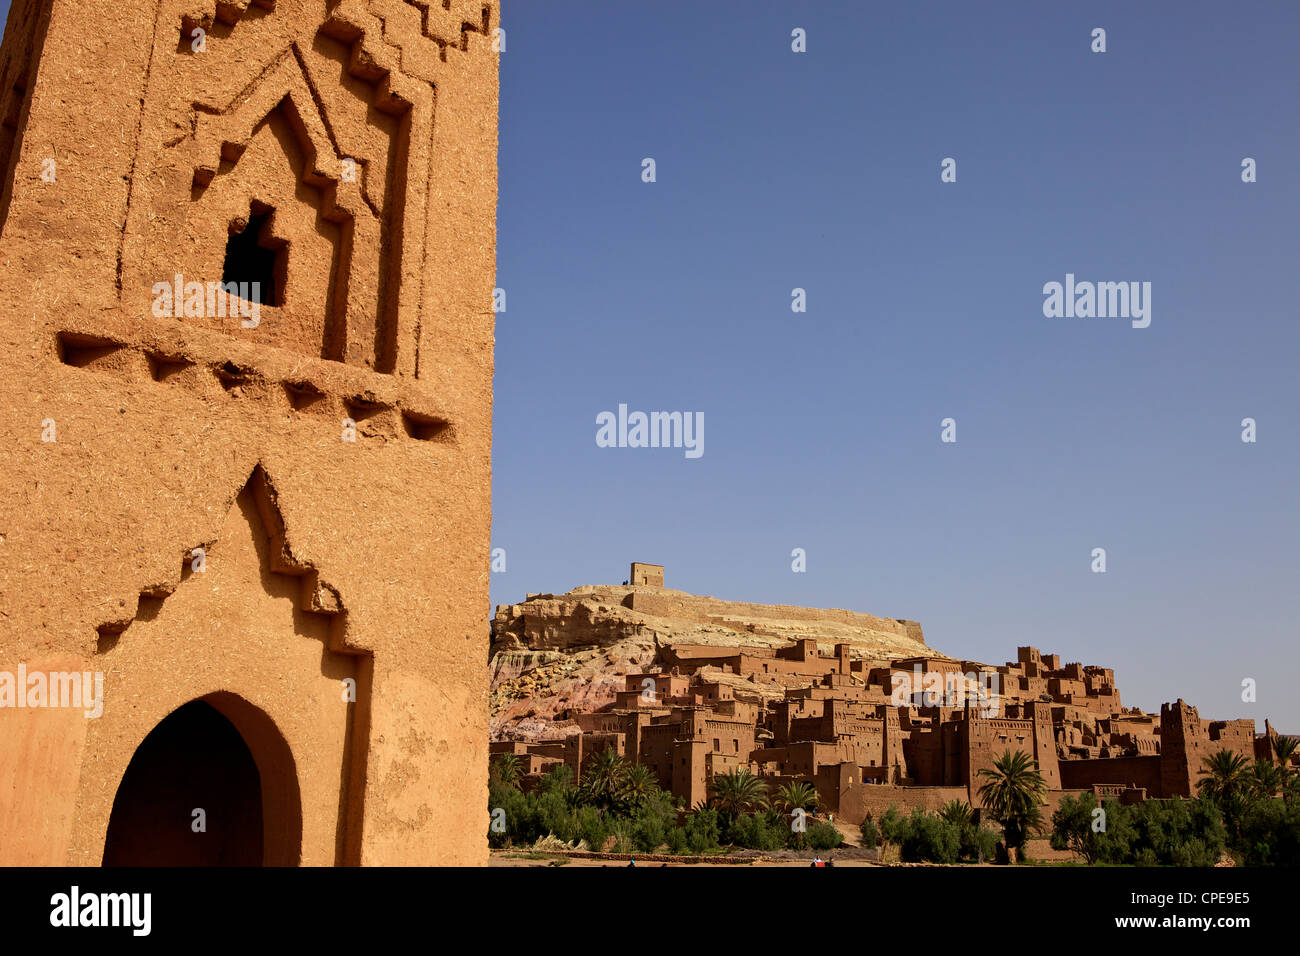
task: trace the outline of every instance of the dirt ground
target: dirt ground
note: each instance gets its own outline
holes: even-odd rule
[[[550,866],[581,867],[628,867],[628,861],[624,859],[602,859],[554,854],[533,853],[526,850],[492,850],[489,866],[494,867],[527,867]],[[636,866],[653,868],[669,866],[706,867],[725,870],[736,867],[809,867],[811,860],[807,858],[751,858],[731,857],[725,862],[681,862],[645,861],[637,862]],[[863,859],[841,858],[836,856],[835,866],[881,866],[876,861]]]

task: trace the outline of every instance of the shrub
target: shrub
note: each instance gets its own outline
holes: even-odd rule
[[[908,819],[901,814],[896,806],[891,805],[881,819],[879,829],[881,840],[898,845],[910,831],[910,825]]]
[[[633,839],[630,831],[625,822],[620,821],[613,826],[611,834],[614,838],[612,852],[630,854],[636,852],[639,848]]]
[[[903,861],[918,862],[957,863],[960,846],[960,832],[957,826],[931,815],[918,808],[906,822],[907,832],[899,843]]]
[[[991,861],[995,858],[998,839],[997,834],[987,828],[970,824],[962,829],[960,836],[959,858],[975,862]]]
[[[1104,817],[1095,813],[1097,806],[1095,798],[1090,795],[1071,796],[1066,795],[1051,816],[1052,828],[1050,843],[1054,850],[1069,850],[1083,857],[1091,865],[1113,850],[1114,842],[1108,836],[1111,823],[1118,823],[1123,814],[1114,800],[1103,802]],[[1104,822],[1105,830],[1095,829]]]
[[[1220,812],[1213,798],[1204,796],[1193,799],[1148,800],[1131,808],[1110,800],[1103,802],[1104,830],[1093,831],[1095,803],[1087,796],[1078,799],[1066,797],[1053,815],[1052,846],[1057,849],[1071,849],[1083,856],[1086,861],[1145,866],[1213,866],[1225,848],[1227,835]]]
[[[687,832],[682,826],[675,826],[668,831],[666,838],[667,847],[670,853],[680,855],[685,853],[688,848],[688,843]]]
[[[655,787],[645,795],[638,806],[632,809],[626,818],[627,824],[627,835],[641,852],[653,852],[666,842],[668,833],[676,824],[677,812],[671,796]]]
[[[879,828],[869,814],[864,820],[860,827],[861,837],[861,845],[865,848],[874,848],[878,846],[880,841],[880,832]]]
[[[829,850],[840,846],[843,842],[843,836],[835,826],[826,822],[818,821],[809,826],[806,833],[807,844],[814,850]]]
[[[1131,828],[1134,835],[1129,845],[1146,861],[1154,859],[1156,865],[1213,866],[1226,844],[1227,835],[1221,815],[1211,799],[1202,797],[1194,800],[1147,800],[1133,808]],[[1108,832],[1113,836],[1113,826],[1108,818]],[[1117,841],[1116,851],[1123,850]],[[1139,865],[1152,865],[1147,861]]]
[[[582,806],[577,809],[575,814],[576,820],[576,837],[586,842],[593,851],[602,851],[612,832],[610,822],[602,811],[593,806]],[[557,833],[561,838],[565,838],[563,834]]]
[[[540,782],[539,790],[543,793],[555,791],[567,792],[573,789],[573,771],[567,764],[559,763],[552,766],[543,776]]]
[[[692,853],[701,854],[720,845],[720,833],[718,811],[709,808],[697,810],[687,818],[685,829],[687,845]]]
[[[791,835],[789,829],[779,823],[774,824],[765,814],[746,814],[737,816],[732,822],[727,831],[727,841],[734,845],[751,849],[766,850],[774,850],[784,847]]]
[[[1276,865],[1293,866],[1300,865],[1300,802],[1285,803],[1275,799],[1261,800],[1247,812],[1243,821],[1240,845],[1244,862],[1248,865]]]
[[[673,824],[672,818],[665,819],[664,815],[651,808],[644,808],[641,812],[635,815],[631,821],[630,838],[642,852],[652,852],[664,843]]]

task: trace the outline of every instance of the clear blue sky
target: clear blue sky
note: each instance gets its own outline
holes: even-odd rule
[[[921,621],[932,646],[952,655],[1002,663],[1023,643],[1115,669],[1125,702],[1152,709],[1181,695],[1211,717],[1269,717],[1300,733],[1297,361],[1299,15],[1295,3],[923,4],[746,2],[622,4],[513,0],[503,9],[498,284],[507,291],[507,312],[498,316],[493,545],[507,549],[507,573],[492,575],[494,602],[626,577],[629,560],[664,563],[669,586],[735,599],[842,607]],[[618,407],[704,412],[706,453],[695,461],[672,449],[597,448],[595,415]],[[1152,322],[1044,318],[1042,286],[1070,272],[1080,279],[1152,282]],[[940,443],[940,419],[957,419],[957,443]],[[791,313],[791,288],[807,289],[808,313]],[[1240,161],[1256,158],[1259,182],[1242,184]],[[957,183],[940,183],[942,158],[957,159]],[[1258,443],[1241,442],[1242,418],[1258,420]],[[1091,29],[1107,29],[1107,53],[1090,52]],[[792,28],[806,28],[808,53],[791,53]],[[1091,573],[1092,548],[1107,549],[1107,573]],[[1241,680],[1258,681],[1258,703],[1241,702]],[[807,573],[791,572],[792,548],[807,549]],[[657,183],[641,182],[642,158],[656,159]]]
[[[507,549],[507,573],[492,574],[493,603],[626,577],[629,560],[665,563],[669,586],[735,599],[843,607],[922,621],[929,643],[948,654],[1001,663],[1023,643],[1114,668],[1126,702],[1152,709],[1181,695],[1211,717],[1272,717],[1283,730],[1300,733],[1300,563],[1297,297],[1300,15],[1295,3],[830,3],[505,0],[501,85],[498,283],[508,294],[497,328],[493,546]],[[704,413],[705,455],[693,461],[677,449],[597,448],[595,417],[618,407]],[[1152,282],[1152,321],[1044,318],[1042,286],[1070,272],[1082,280]],[[957,420],[957,443],[940,443],[940,419]],[[1093,27],[1107,29],[1107,53],[1089,52]],[[1242,184],[1240,161],[1256,158],[1259,182]],[[1258,420],[1258,443],[1240,441],[1242,418]],[[791,313],[792,288],[807,289],[808,312]],[[944,157],[957,160],[957,183],[939,182]],[[1258,681],[1258,703],[1241,702],[1242,679]],[[807,53],[790,52],[793,28],[807,30]],[[807,550],[807,573],[790,571],[794,547]],[[657,183],[641,182],[642,158],[655,158]],[[1107,549],[1107,573],[1090,571],[1095,547]]]

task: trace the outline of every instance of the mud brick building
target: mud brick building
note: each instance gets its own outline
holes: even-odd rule
[[[875,661],[852,659],[848,644],[836,644],[833,655],[820,653],[816,641],[802,638],[785,647],[755,648],[676,644],[660,649],[664,670],[626,675],[626,688],[601,710],[569,714],[562,756],[580,780],[586,761],[607,747],[654,770],[660,784],[690,807],[707,797],[711,776],[743,767],[763,777],[770,790],[794,780],[814,783],[823,808],[850,824],[894,806],[934,809],[955,798],[979,808],[980,773],[1006,752],[1021,751],[1030,756],[1049,787],[1048,811],[1068,792],[1135,801],[1194,795],[1203,760],[1218,749],[1271,760],[1269,734],[1257,735],[1253,720],[1207,721],[1182,701],[1162,706],[1159,716],[1122,708],[1112,669],[1063,662],[1032,647],[1018,648],[1017,660],[998,667],[930,655]],[[531,760],[551,754],[548,764],[526,763],[525,786],[534,786],[557,757],[557,740],[493,743],[493,752],[513,752]],[[900,674],[939,689],[894,696],[894,678]],[[996,692],[991,704],[968,694],[978,684],[991,684]],[[958,691],[968,695],[959,703],[950,698]]]
[[[483,0],[14,0],[0,52],[0,436],[7,489],[0,510],[0,670],[102,675],[102,715],[65,707],[0,707],[0,864],[198,863],[353,864],[484,863],[488,733],[482,634],[488,594],[499,3]]]

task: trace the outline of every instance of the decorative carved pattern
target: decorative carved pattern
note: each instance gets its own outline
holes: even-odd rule
[[[206,363],[193,357],[127,343],[101,335],[67,332],[61,334],[57,346],[59,358],[66,365],[133,383],[153,382],[182,387],[200,397],[219,398],[223,390],[230,398],[263,406],[282,415],[286,409],[307,416],[315,429],[326,415],[333,431],[346,416],[356,422],[357,440],[384,442],[403,438],[445,444],[455,441],[454,427],[441,415],[404,400],[362,389],[340,393],[299,374],[275,380],[258,368],[230,361]]]
[[[271,573],[301,578],[297,608],[305,613],[333,616],[343,612],[344,608],[337,590],[322,580],[318,569],[295,555],[287,539],[275,488],[260,463],[254,470],[245,487],[251,492],[261,523],[269,542],[269,569]],[[217,543],[210,541],[196,544],[184,552],[176,575],[168,580],[150,585],[141,590],[133,607],[120,606],[118,614],[101,623],[97,628],[99,635],[98,652],[104,653],[112,649],[122,635],[141,614],[151,618],[156,616],[162,604],[177,588],[190,573],[190,566],[197,551],[210,549]]]
[[[486,52],[496,6],[479,0],[326,0],[324,19],[299,25],[303,12],[269,0],[208,1],[211,7],[186,16],[214,24],[203,56],[190,55],[186,43],[174,55],[179,74],[161,82],[145,107],[157,114],[156,128],[169,129],[152,169],[190,169],[190,203],[177,195],[172,177],[145,178],[143,209],[130,208],[123,232],[124,298],[167,278],[160,255],[188,262],[186,280],[210,281],[219,265],[229,223],[251,204],[275,209],[276,236],[288,243],[286,294],[255,328],[222,317],[181,317],[246,341],[388,373],[416,376],[425,280],[429,190],[437,87],[446,74],[448,50],[467,55]],[[292,170],[293,183],[286,183],[275,151],[279,142]],[[208,70],[209,63],[248,72],[247,78]],[[179,103],[166,82],[188,96]],[[256,162],[247,158],[261,135]]]

